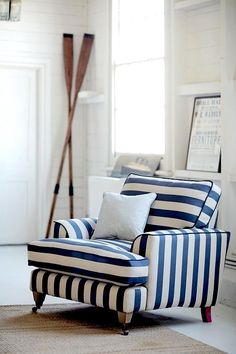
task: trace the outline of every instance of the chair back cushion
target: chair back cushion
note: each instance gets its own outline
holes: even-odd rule
[[[220,188],[211,181],[179,180],[181,179],[147,177],[131,174],[127,178],[122,189],[121,194],[130,195],[134,195],[153,192],[157,194],[157,197],[151,207],[145,230],[148,231],[173,228],[187,228],[198,227],[200,228],[207,227],[219,200],[221,192]]]

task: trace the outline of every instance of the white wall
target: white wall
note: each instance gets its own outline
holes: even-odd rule
[[[42,206],[43,220],[42,233],[46,226],[50,207],[65,135],[67,119],[67,100],[64,74],[62,44],[62,33],[72,33],[74,37],[74,77],[77,63],[83,32],[95,33],[95,40],[85,81],[83,88],[104,93],[105,98],[103,103],[88,105],[78,105],[73,124],[74,182],[75,202],[75,217],[87,215],[87,175],[105,175],[109,156],[109,84],[108,76],[109,58],[108,5],[109,1],[105,0],[94,1],[86,0],[22,0],[21,17],[20,22],[0,22],[0,58],[3,54],[7,58],[17,58],[21,57],[30,62],[41,62],[46,66],[44,87],[43,94],[47,97],[40,97],[40,101],[46,104],[40,108],[46,123],[44,128],[47,136],[48,157],[45,156],[45,162],[43,174],[46,181],[42,187],[45,194],[44,202]],[[60,187],[54,218],[63,218],[69,216],[68,184],[68,164],[66,159]],[[46,163],[47,157],[49,161],[49,167]]]
[[[87,84],[88,88],[104,94],[104,102],[97,104],[87,106],[87,171],[88,175],[106,175],[106,167],[108,167],[110,147],[110,104],[110,81],[110,53],[109,53],[110,37],[109,10],[110,0],[88,0],[88,32],[95,33],[95,39],[94,52],[89,65],[89,78]]]
[[[100,92],[104,94],[104,102],[90,105],[79,105],[74,120],[73,130],[74,138],[74,168],[76,203],[76,216],[85,215],[87,207],[87,175],[106,175],[106,169],[109,164],[110,150],[110,64],[110,34],[111,29],[109,15],[111,0],[22,0],[21,20],[17,22],[0,22],[0,56],[19,57],[45,62],[47,67],[47,79],[45,91],[49,97],[44,113],[48,121],[45,130],[50,132],[50,152],[53,175],[48,180],[47,186],[48,204],[43,206],[47,215],[54,186],[65,133],[67,117],[67,105],[62,52],[62,33],[74,33],[75,55],[74,63],[76,68],[78,55],[83,33],[87,32],[95,34],[95,41],[84,86],[89,90]],[[68,209],[67,184],[67,163],[66,163],[55,217],[66,217]],[[47,169],[44,174],[49,175]]]
[[[21,57],[30,62],[38,61],[44,63],[46,68],[45,88],[44,92],[48,97],[40,97],[42,103],[46,102],[42,115],[46,117],[45,136],[50,132],[47,143],[49,147],[48,153],[51,163],[50,169],[45,166],[46,183],[42,187],[45,191],[45,202],[42,206],[44,218],[43,228],[46,228],[49,208],[57,173],[58,165],[65,134],[67,115],[66,106],[67,102],[64,75],[62,49],[62,33],[74,33],[75,55],[75,67],[76,65],[83,32],[95,33],[95,41],[84,86],[89,90],[104,93],[104,102],[90,105],[79,105],[74,118],[73,133],[74,149],[75,205],[76,211],[74,216],[84,216],[87,211],[87,175],[106,175],[106,168],[109,164],[110,150],[110,82],[109,78],[110,60],[109,48],[110,42],[109,8],[110,0],[22,0],[21,22],[0,22],[0,57],[16,58]],[[63,218],[68,216],[67,162],[66,163],[56,210],[54,218]]]
[[[47,176],[44,188],[46,197],[45,202],[42,206],[44,217],[44,228],[46,229],[49,208],[58,168],[59,157],[60,157],[64,139],[67,119],[67,101],[64,74],[62,46],[62,37],[63,33],[73,33],[74,37],[75,57],[74,62],[76,67],[77,63],[78,54],[83,34],[86,30],[87,26],[87,0],[22,0],[21,19],[19,22],[0,22],[0,56],[4,56],[10,58],[17,58],[21,57],[27,59],[30,63],[35,61],[44,63],[47,69],[46,74],[45,88],[43,95],[47,94],[47,97],[40,97],[41,102],[47,101],[46,106],[42,107],[43,111],[43,117],[46,117],[45,130],[46,133],[50,132],[48,140],[48,153],[51,161],[50,168],[45,167],[43,174]],[[86,180],[84,176],[85,168],[85,158],[84,109],[81,105],[74,118],[73,134],[74,148],[74,162],[75,192],[76,196],[75,203],[76,210],[75,215],[85,215],[85,203],[84,184]],[[61,188],[56,210],[54,217],[57,218],[68,216],[68,200],[67,163],[61,183]]]

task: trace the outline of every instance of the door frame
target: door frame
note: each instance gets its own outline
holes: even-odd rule
[[[37,214],[35,219],[37,220],[35,240],[41,237],[45,234],[48,208],[48,199],[49,191],[47,187],[51,185],[50,180],[51,142],[51,97],[50,74],[51,70],[50,65],[50,58],[45,56],[33,57],[13,55],[0,55],[0,67],[8,69],[12,68],[33,70],[35,72],[36,80],[36,94],[37,92],[36,107],[37,111],[36,118],[36,135],[37,143],[36,141],[37,167],[36,186]]]

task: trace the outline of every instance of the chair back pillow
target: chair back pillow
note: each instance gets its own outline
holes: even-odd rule
[[[130,174],[127,178],[122,189],[121,194],[130,195],[135,195],[153,192],[157,194],[157,198],[152,205],[147,222],[145,230],[148,231],[173,228],[187,228],[198,227],[200,228],[207,227],[219,200],[221,192],[220,188],[211,181],[179,180],[181,179],[146,177],[133,174]]]

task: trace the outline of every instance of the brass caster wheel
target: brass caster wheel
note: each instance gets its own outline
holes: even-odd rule
[[[35,305],[32,309],[33,314],[34,313],[37,313],[38,307],[36,306]]]
[[[32,309],[33,314],[34,313],[36,313],[38,309],[40,309],[43,304],[43,302],[45,298],[46,294],[35,292],[37,291],[33,291],[33,295],[36,307],[35,305]]]
[[[129,334],[129,330],[128,326],[124,324],[122,327],[122,335],[127,336]]]

